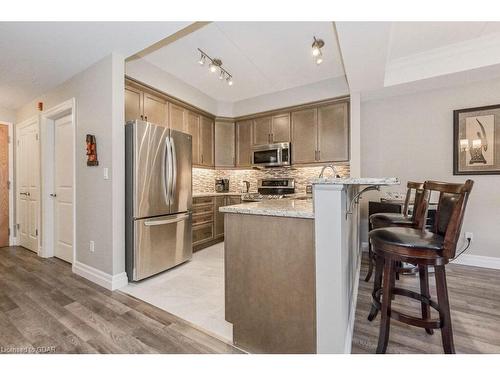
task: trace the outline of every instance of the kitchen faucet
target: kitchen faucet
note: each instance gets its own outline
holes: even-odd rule
[[[329,168],[333,171],[335,179],[336,178],[340,178],[340,176],[337,171],[334,165],[332,164],[328,164],[323,167],[320,173],[319,178],[323,178],[324,171],[328,168]]]

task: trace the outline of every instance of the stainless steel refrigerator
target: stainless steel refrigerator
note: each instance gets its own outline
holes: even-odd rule
[[[188,134],[173,130],[144,121],[136,120],[125,125],[126,153],[126,267],[129,280],[137,281],[171,268],[191,258],[192,250],[192,137]]]

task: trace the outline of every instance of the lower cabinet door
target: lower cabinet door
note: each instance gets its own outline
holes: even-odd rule
[[[197,245],[209,241],[213,239],[213,223],[208,223],[206,224],[200,225],[193,227],[193,236],[192,234],[193,241],[193,245]]]

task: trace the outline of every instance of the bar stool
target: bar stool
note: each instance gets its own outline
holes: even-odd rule
[[[417,222],[417,218],[421,217],[416,213],[423,196],[423,183],[408,181],[407,186],[407,191],[402,213],[378,213],[371,215],[369,219],[370,223],[370,230],[387,227],[408,227],[421,229],[425,224],[425,215],[422,221]],[[368,282],[371,278],[373,272],[375,261],[375,256],[369,243],[368,255],[369,259],[369,269],[364,281]],[[413,205],[414,208],[411,216],[408,215],[411,196],[413,191],[415,191]],[[396,276],[400,276],[398,272]]]
[[[372,305],[368,320],[372,321],[380,310],[381,312],[380,330],[376,353],[385,353],[389,342],[390,319],[394,319],[408,324],[426,329],[427,333],[432,333],[432,329],[441,329],[442,342],[445,353],[455,353],[445,271],[445,266],[455,255],[466,206],[473,184],[473,180],[468,180],[463,184],[457,184],[429,181],[425,182],[423,198],[417,213],[420,221],[424,215],[422,207],[427,207],[431,191],[439,191],[439,197],[435,221],[431,230],[400,227],[381,228],[372,230],[369,235],[376,258],[376,266]],[[406,262],[418,265],[420,278],[420,294],[409,290],[395,287],[395,269],[397,262]],[[392,295],[400,295],[420,301],[422,318],[408,315],[391,309]],[[428,266],[434,266],[437,292],[437,303],[430,297],[428,279]],[[431,319],[430,309],[431,307],[439,312],[439,319]]]

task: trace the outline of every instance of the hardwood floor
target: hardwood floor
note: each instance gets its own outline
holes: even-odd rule
[[[44,259],[21,247],[0,247],[0,353],[17,352],[88,353],[242,353],[238,349],[194,328],[182,320],[160,309],[120,292],[111,292],[87,280],[72,273],[70,265],[55,258]]]
[[[500,270],[480,268],[451,264],[446,268],[454,338],[457,353],[500,353],[500,287]],[[356,311],[352,349],[352,353],[375,353],[377,345],[380,315],[370,323],[367,319],[371,303],[371,295],[373,280],[367,283],[364,280],[368,267],[367,259],[363,259],[359,285],[359,291]],[[424,329],[414,327],[392,320],[391,321],[390,338],[387,353],[443,353],[440,330],[435,330],[434,335],[428,335]],[[396,296],[396,300],[392,302],[392,306],[400,311],[420,316],[420,304],[400,296]],[[418,276],[402,276],[396,284],[419,292]],[[431,286],[431,296],[436,299],[434,273],[429,274]],[[431,311],[433,318],[438,316],[435,311]]]

